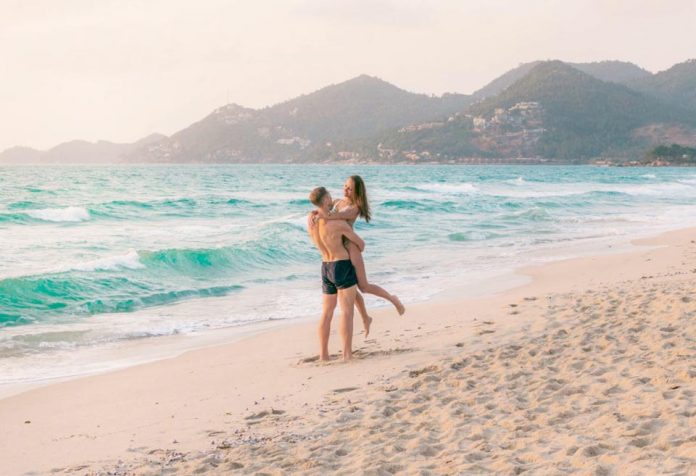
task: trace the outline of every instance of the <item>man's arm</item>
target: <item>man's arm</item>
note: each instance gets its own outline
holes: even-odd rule
[[[363,240],[355,233],[352,227],[346,222],[339,222],[337,229],[350,241],[357,245],[361,252],[363,252],[365,248],[365,244]]]

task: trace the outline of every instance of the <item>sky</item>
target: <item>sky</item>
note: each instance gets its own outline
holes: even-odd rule
[[[72,139],[132,142],[154,132],[172,134],[229,102],[259,109],[366,73],[413,92],[439,95],[445,92],[471,93],[520,63],[547,58],[583,62],[618,59],[632,62],[652,72],[659,71],[696,56],[696,0],[275,0],[0,0],[0,151],[18,145],[46,149]]]

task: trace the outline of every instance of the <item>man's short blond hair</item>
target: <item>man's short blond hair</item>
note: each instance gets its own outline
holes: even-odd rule
[[[321,203],[324,197],[328,192],[325,187],[317,187],[310,192],[309,198],[310,202],[319,208],[321,205]]]

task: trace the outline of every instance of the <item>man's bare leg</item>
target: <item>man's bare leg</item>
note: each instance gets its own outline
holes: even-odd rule
[[[357,287],[355,285],[349,288],[338,290],[338,300],[341,311],[341,322],[340,327],[343,344],[343,361],[352,360],[352,344],[353,324],[355,297],[357,291]]]
[[[359,312],[363,323],[364,329],[364,333],[366,339],[368,337],[372,320],[368,313],[363,296],[360,292],[356,292],[355,305]]]
[[[319,324],[318,331],[320,346],[320,359],[323,361],[329,361],[329,353],[328,346],[331,322],[337,301],[337,294],[323,294],[323,309]]]

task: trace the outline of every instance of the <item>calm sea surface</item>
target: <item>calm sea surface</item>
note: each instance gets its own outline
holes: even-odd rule
[[[366,179],[374,217],[370,224],[359,222],[356,228],[367,243],[365,258],[371,280],[400,295],[405,303],[421,301],[454,287],[465,287],[474,295],[486,279],[493,280],[519,266],[588,253],[637,237],[696,224],[696,170],[685,168],[624,168],[504,166],[438,166],[416,167],[382,166],[194,166],[76,167],[0,167],[0,384],[67,375],[95,368],[78,356],[135,340],[171,334],[195,334],[212,329],[247,326],[255,322],[296,318],[320,311],[319,255],[305,235],[305,215],[311,207],[306,197],[313,186],[324,185],[339,197],[346,176],[359,173]],[[375,299],[367,299],[370,305],[384,304]]]

